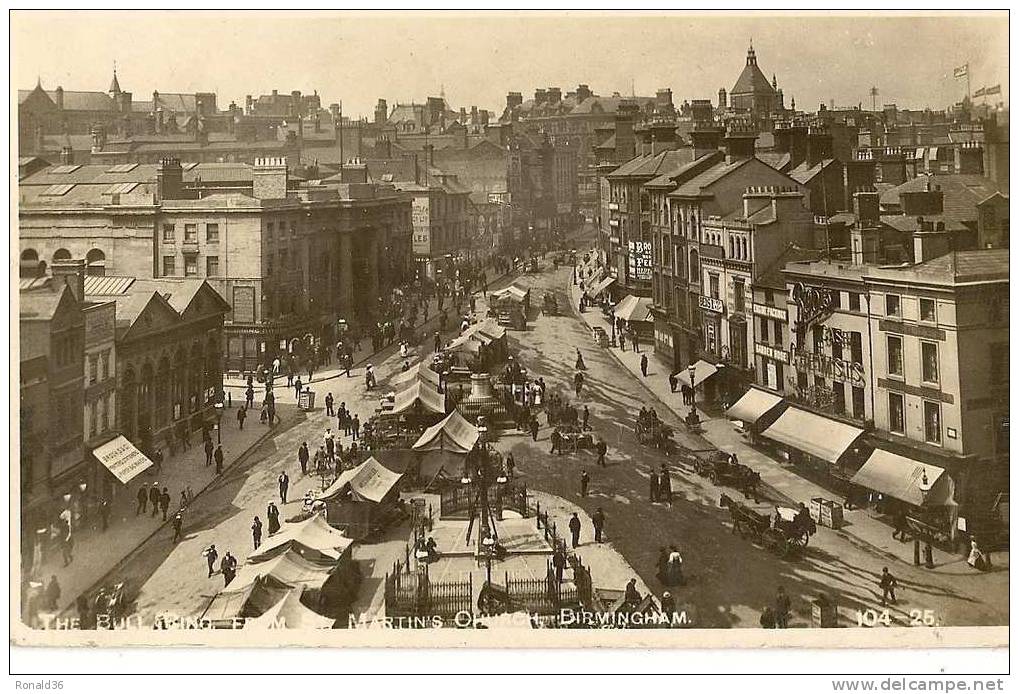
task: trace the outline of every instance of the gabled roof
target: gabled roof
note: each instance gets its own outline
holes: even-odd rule
[[[679,149],[666,150],[653,155],[638,156],[625,163],[611,173],[607,174],[606,178],[615,179],[630,177],[651,180],[658,176],[666,174],[673,174],[694,160],[694,150],[690,148],[681,148]]]
[[[63,95],[63,109],[69,111],[112,111],[115,107],[113,99],[107,94],[103,92],[81,91],[74,91],[64,90]],[[35,90],[19,90],[19,104],[24,102]],[[55,105],[58,93],[50,90],[39,90],[44,92]]]
[[[755,155],[756,157],[778,171],[785,172],[791,162],[791,153],[786,152],[768,151],[758,151]]]
[[[809,167],[806,160],[786,174],[803,185],[807,184],[824,169],[835,163],[835,159],[824,159],[813,166]]]
[[[976,206],[996,192],[1003,192],[998,184],[989,178],[974,174],[933,174],[918,176],[883,192],[880,197],[881,207],[893,207],[901,205],[900,193],[905,192],[922,192],[940,187],[943,197],[943,215],[962,221],[976,221]]]
[[[730,96],[754,93],[762,94],[775,94],[775,90],[770,83],[767,78],[757,65],[756,61],[752,62],[749,61],[741,73],[731,91]]]

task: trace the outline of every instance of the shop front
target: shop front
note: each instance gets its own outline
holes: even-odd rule
[[[799,467],[808,476],[821,476],[821,481],[843,490],[863,461],[863,452],[858,442],[864,430],[844,422],[828,418],[796,406],[790,406],[769,426],[761,431],[762,438],[774,443],[783,457]]]
[[[748,435],[751,441],[755,441],[762,430],[768,428],[785,410],[789,404],[780,396],[762,389],[751,387],[725,412],[726,416],[731,420],[738,423],[738,428]]]

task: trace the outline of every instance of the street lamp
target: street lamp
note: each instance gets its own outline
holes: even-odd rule
[[[933,554],[930,533],[924,531],[924,563],[926,568],[930,569],[934,569]],[[921,467],[921,480],[918,486],[921,494],[922,504],[926,503],[932,487],[927,475],[925,467]],[[915,564],[919,565],[919,540],[915,540],[914,545],[914,560]]]
[[[216,426],[217,434],[217,444],[221,444],[221,422],[224,405],[221,401],[217,401],[214,405],[217,417],[217,422]]]
[[[691,408],[693,408],[695,401],[695,379],[696,367],[693,363],[688,366],[688,375],[690,383],[691,389]]]

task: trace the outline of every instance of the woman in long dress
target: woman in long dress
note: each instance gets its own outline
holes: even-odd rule
[[[982,571],[986,569],[986,560],[975,539],[971,539],[971,549],[967,561],[970,566]]]

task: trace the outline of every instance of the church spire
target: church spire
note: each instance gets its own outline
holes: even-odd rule
[[[114,61],[113,73],[113,77],[108,91],[112,95],[116,95],[121,93],[121,90],[117,76],[116,65]]]
[[[756,57],[751,38],[747,55],[747,66],[752,65],[756,66],[757,62]]]

